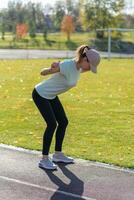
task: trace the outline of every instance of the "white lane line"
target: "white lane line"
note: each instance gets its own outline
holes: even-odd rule
[[[133,169],[125,168],[117,166],[110,164],[103,163],[99,162],[90,161],[81,159],[75,159],[76,163],[81,164],[88,166],[92,166],[104,168],[114,170],[123,172],[127,173],[134,174],[134,170]],[[13,150],[26,153],[36,155],[41,155],[41,152],[40,151],[25,149],[20,147],[16,147],[11,145],[2,144],[1,142],[0,147],[11,150]]]
[[[41,152],[36,150],[33,150],[25,149],[21,147],[17,147],[12,145],[8,145],[6,144],[0,143],[0,147],[10,150],[13,150],[26,153],[35,155],[40,154],[41,154]]]
[[[75,194],[63,191],[54,189],[52,188],[47,187],[38,185],[37,184],[33,184],[28,182],[15,179],[4,176],[0,176],[0,180],[1,179],[8,181],[13,182],[24,185],[40,189],[44,189],[43,190],[52,192],[62,194],[68,196],[77,198],[87,200],[97,200],[95,199],[84,196],[82,196]]]

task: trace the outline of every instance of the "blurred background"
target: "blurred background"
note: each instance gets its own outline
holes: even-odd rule
[[[2,0],[0,4],[0,48],[25,49],[41,49],[70,50],[74,50],[80,45],[84,43],[96,48],[101,51],[107,51],[111,52],[133,54],[134,52],[134,0],[50,0],[52,1],[34,0],[29,1],[27,0],[11,0],[13,1],[6,0]]]

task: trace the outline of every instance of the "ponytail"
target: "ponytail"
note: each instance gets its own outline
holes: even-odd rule
[[[82,58],[86,56],[85,51],[90,49],[90,47],[86,45],[81,45],[81,46],[77,48],[76,53],[76,62],[79,63],[81,62]]]

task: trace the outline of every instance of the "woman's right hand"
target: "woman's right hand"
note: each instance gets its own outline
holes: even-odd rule
[[[59,65],[60,61],[58,62],[53,62],[51,65],[52,70],[53,69],[59,67]]]

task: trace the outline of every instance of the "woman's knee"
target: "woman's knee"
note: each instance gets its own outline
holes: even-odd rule
[[[56,129],[57,125],[56,121],[54,121],[50,123],[47,123],[47,127],[49,130],[53,130],[54,131]]]
[[[62,119],[62,121],[58,122],[58,125],[64,128],[66,128],[68,126],[68,122],[69,123],[67,118],[63,118],[65,119]]]

